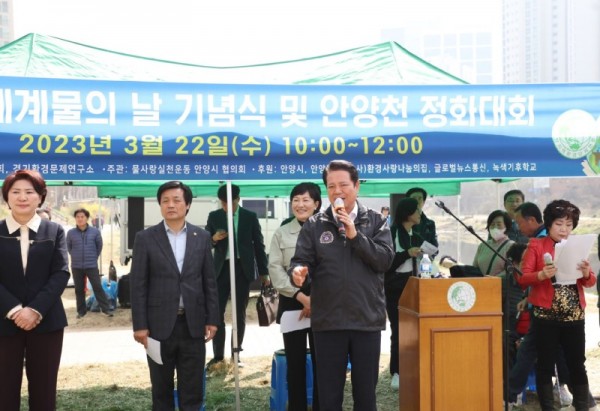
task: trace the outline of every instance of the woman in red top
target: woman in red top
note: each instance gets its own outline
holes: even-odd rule
[[[544,224],[548,230],[548,237],[530,240],[522,265],[523,276],[518,279],[522,286],[531,286],[529,302],[534,306],[532,324],[535,328],[538,357],[536,368],[536,381],[538,397],[543,411],[553,410],[553,392],[552,377],[559,344],[563,349],[570,375],[574,406],[576,410],[588,410],[587,396],[589,387],[585,364],[585,322],[584,318],[586,305],[583,287],[592,287],[597,280],[590,268],[589,260],[585,260],[578,264],[577,268],[583,275],[573,284],[556,284],[557,268],[552,264],[545,264],[544,255],[548,252],[554,261],[555,244],[567,239],[578,223],[580,210],[567,200],[555,200],[547,205],[543,213]]]

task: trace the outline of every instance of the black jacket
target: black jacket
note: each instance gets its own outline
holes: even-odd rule
[[[59,224],[42,219],[37,233],[32,230],[29,231],[30,245],[28,255],[26,273],[23,272],[20,243],[17,239],[20,235],[19,230],[9,235],[6,220],[1,220],[0,228],[0,336],[6,336],[15,335],[19,329],[13,322],[5,318],[9,311],[20,304],[24,307],[30,307],[40,313],[43,318],[40,324],[30,332],[37,333],[56,331],[68,325],[61,297],[70,275],[68,269],[68,258],[64,230]]]
[[[417,233],[422,239],[422,241],[426,241],[437,247],[439,246],[436,230],[435,222],[427,217],[425,213],[421,213],[421,222],[413,227],[413,232]]]
[[[393,257],[392,239],[389,228],[384,217],[376,211],[367,208],[359,204],[357,216],[354,221],[358,235],[353,239],[343,239],[339,236],[336,224],[330,207],[325,211],[312,216],[303,226],[296,245],[296,250],[290,265],[289,275],[295,266],[307,266],[311,285],[311,323],[313,331],[346,330],[375,331],[385,329],[386,316],[383,283],[383,274],[391,264]]]
[[[394,273],[397,268],[410,258],[411,258],[408,252],[408,249],[414,247],[420,247],[424,241],[422,237],[413,229],[413,233],[410,237],[403,225],[398,225],[400,226],[392,225],[391,231],[395,253],[393,261],[386,273],[386,278],[389,273]],[[398,236],[398,241],[403,249],[403,251],[396,250],[396,239]],[[417,275],[417,271],[413,271],[412,275]],[[414,263],[412,267],[415,267]]]
[[[268,275],[268,264],[263,237],[260,225],[256,213],[239,206],[238,213],[237,242],[239,255],[243,272],[249,282],[255,280],[258,275]],[[227,215],[223,209],[219,209],[209,213],[208,220],[205,229],[213,236],[219,228],[228,231],[227,222]],[[227,237],[214,245],[214,259],[215,273],[217,278],[221,275],[226,259],[228,248],[229,239]]]

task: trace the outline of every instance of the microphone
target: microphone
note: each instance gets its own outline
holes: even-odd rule
[[[543,256],[543,258],[545,265],[553,265],[553,259],[550,253],[546,252]]]
[[[436,201],[435,204],[438,207],[442,209],[446,212],[450,214],[451,214],[449,210],[442,201]]]
[[[344,203],[343,199],[339,198],[336,198],[333,205],[333,210],[336,215],[340,210],[344,209]],[[346,229],[343,223],[338,219],[337,220],[337,224],[338,232],[341,238],[345,240],[346,240]]]
[[[544,253],[543,258],[545,265],[548,266],[553,265],[553,260],[552,256],[549,252],[545,252],[547,253]],[[554,283],[556,282],[556,278],[555,276],[551,278],[551,282]]]

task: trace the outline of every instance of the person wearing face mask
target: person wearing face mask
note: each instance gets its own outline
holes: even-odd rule
[[[485,242],[495,251],[503,257],[505,257],[508,250],[514,242],[508,238],[507,231],[507,227],[511,226],[512,221],[510,217],[505,211],[499,210],[495,210],[488,216],[486,228],[489,234],[489,239]],[[474,258],[473,265],[478,268],[485,275],[495,276],[502,272],[504,268],[504,261],[493,252],[486,245],[481,243],[478,248]]]

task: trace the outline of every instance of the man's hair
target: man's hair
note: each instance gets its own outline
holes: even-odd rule
[[[36,211],[37,214],[41,217],[44,213],[48,215],[48,220],[52,220],[51,210],[46,208],[38,208]]]
[[[506,202],[509,196],[516,195],[520,196],[523,202],[524,200],[525,202],[525,197],[524,193],[521,190],[515,189],[511,190],[510,190],[504,194],[503,202]]]
[[[537,205],[531,202],[525,202],[518,206],[515,211],[516,212],[520,213],[523,218],[533,217],[538,224],[543,223],[541,211]]]
[[[506,258],[517,264],[521,262],[523,254],[527,247],[527,245],[522,243],[518,243],[514,242],[507,251]]]
[[[217,196],[220,201],[226,202],[227,200],[227,186],[225,185],[221,185],[223,186],[220,186],[217,192]],[[234,184],[231,184],[232,201],[233,200],[238,199],[240,196],[240,187]]]
[[[414,188],[410,188],[406,193],[406,197],[409,197],[414,193],[418,192],[422,194],[423,196],[423,198],[424,202],[427,198],[427,192],[423,188],[417,187],[412,187]]]
[[[350,162],[345,160],[332,160],[325,168],[323,171],[323,181],[326,187],[327,185],[327,176],[330,171],[347,171],[350,175],[351,180],[355,185],[359,180],[358,171],[354,165]]]
[[[90,215],[89,211],[87,209],[83,208],[78,208],[80,209],[76,209],[73,213],[73,217],[75,217],[78,215],[76,214],[83,213],[89,220]]]
[[[157,200],[160,205],[161,199],[163,193],[168,190],[173,189],[181,189],[184,194],[184,200],[187,206],[192,203],[193,195],[191,188],[187,185],[179,181],[168,181],[160,186],[157,191]]]

